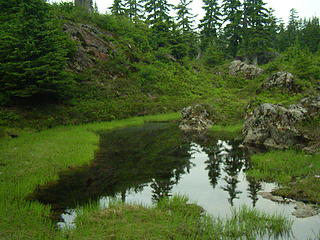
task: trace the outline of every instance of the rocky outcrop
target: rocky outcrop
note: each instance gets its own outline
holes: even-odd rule
[[[318,212],[315,207],[314,205],[309,205],[302,202],[297,202],[295,208],[294,206],[295,211],[292,213],[295,217],[300,218],[305,218],[314,216],[318,214]]]
[[[277,72],[270,77],[265,80],[267,81],[264,82],[259,90],[260,91],[264,89],[280,88],[281,89],[291,92],[297,92],[299,91],[299,87],[298,86],[295,82],[294,80],[294,76],[291,73],[287,72]]]
[[[252,79],[262,74],[264,70],[254,65],[251,65],[246,63],[239,60],[234,60],[229,67],[229,73],[232,75],[241,75],[248,79]]]
[[[201,132],[206,130],[213,124],[214,120],[213,111],[211,107],[207,105],[203,104],[198,104],[193,106],[189,106],[185,108],[183,108],[181,112],[182,118],[181,122],[179,126],[183,131],[196,131]]]
[[[311,139],[302,132],[296,126],[303,121],[311,118],[320,114],[320,97],[311,97],[301,100],[300,104],[291,105],[286,108],[280,105],[276,105],[267,103],[262,104],[255,109],[250,117],[245,122],[243,130],[244,138],[244,145],[261,145],[272,148],[285,149],[293,146],[300,147],[305,147]]]
[[[95,65],[98,60],[105,60],[109,59],[111,55],[115,50],[115,46],[110,42],[104,40],[101,36],[111,36],[110,33],[103,32],[96,28],[92,26],[84,24],[66,23],[64,26],[64,31],[68,33],[74,41],[78,43],[77,50],[72,59],[69,65],[70,69],[75,72],[80,72],[86,69]]]
[[[279,196],[274,195],[270,192],[259,192],[258,194],[262,197],[266,199],[270,200],[274,202],[285,204],[287,204],[291,203],[295,204],[294,210],[291,214],[298,218],[305,218],[317,215],[319,213],[317,210],[315,205],[310,204],[306,204],[302,202],[297,201]]]

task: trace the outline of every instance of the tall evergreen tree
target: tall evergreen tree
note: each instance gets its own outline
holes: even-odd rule
[[[224,30],[224,34],[226,39],[228,52],[234,58],[237,54],[240,42],[241,42],[242,36],[242,29],[241,25],[242,21],[242,5],[240,1],[241,0],[223,0],[222,8],[223,10],[224,20],[223,18],[225,25]]]
[[[268,17],[269,11],[265,8],[265,4],[263,0],[244,0],[243,19],[243,33],[242,50],[247,60],[252,60],[254,64],[257,64],[259,55],[264,54],[269,47],[270,43],[268,33],[266,26],[269,22]]]
[[[193,31],[193,27],[194,19],[196,16],[191,13],[190,12],[191,8],[189,8],[189,6],[192,2],[192,0],[180,0],[179,4],[174,8],[177,10],[177,23],[178,27],[182,30],[183,33],[189,33]]]
[[[297,13],[296,9],[292,8],[290,11],[289,19],[288,24],[287,31],[288,37],[288,41],[292,43],[294,43],[296,39],[298,36],[299,19],[298,12]]]
[[[112,14],[116,16],[120,16],[125,14],[125,8],[124,4],[122,0],[114,0],[114,1],[111,7],[110,6],[111,12]]]
[[[314,53],[320,50],[320,23],[319,18],[315,17],[311,18],[313,19],[305,20],[304,23],[303,28],[301,31],[301,45],[306,47],[310,52]]]
[[[205,15],[202,20],[200,20],[199,28],[201,29],[201,35],[202,43],[203,47],[209,46],[208,45],[208,43],[213,42],[217,39],[218,33],[221,26],[221,17],[222,19],[221,9],[219,5],[217,0],[203,0],[204,5],[203,8],[205,11]]]
[[[91,12],[94,10],[93,1],[91,0],[75,0],[75,6],[83,7],[84,8]]]
[[[126,0],[124,4],[125,10],[124,10],[126,14],[131,20],[136,19],[142,17],[142,9],[143,7],[140,0]]]
[[[177,18],[176,27],[171,39],[171,43],[173,44],[172,49],[172,54],[178,59],[189,56],[189,57],[193,57],[197,54],[198,43],[196,34],[194,31],[194,27],[193,25],[195,16],[190,12],[191,8],[188,7],[192,2],[192,0],[180,0],[179,4],[174,8],[177,12]]]
[[[50,5],[42,0],[18,0],[12,1],[0,0],[0,8],[4,10],[0,16],[0,92],[2,100],[16,97],[55,96],[60,96],[67,92],[73,81],[69,74],[65,70],[68,58],[73,49],[73,45],[66,34],[64,34],[57,19],[52,14]]]
[[[173,6],[172,4],[169,4],[167,0],[145,0],[145,11],[147,14],[147,21],[152,25],[160,23],[169,23],[171,20],[172,19],[170,15],[169,14],[170,11]]]

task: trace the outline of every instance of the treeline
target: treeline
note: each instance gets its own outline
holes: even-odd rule
[[[115,0],[111,8],[111,13],[116,16],[125,16],[129,18],[133,21],[143,20],[152,28],[158,40],[157,44],[159,47],[168,46],[172,49],[173,56],[179,59],[186,57],[196,57],[201,53],[217,57],[208,61],[214,63],[221,61],[220,57],[229,57],[233,58],[237,56],[244,58],[255,63],[264,63],[275,57],[278,53],[286,50],[294,45],[313,53],[318,52],[320,45],[320,29],[319,18],[315,17],[311,19],[299,19],[298,13],[295,9],[291,9],[288,24],[286,25],[279,19],[274,16],[274,10],[266,8],[266,3],[262,0],[223,0],[220,5],[218,0],[203,0],[203,7],[205,14],[201,20],[199,25],[195,26],[195,17],[191,12],[190,4],[193,0],[181,0],[177,7],[170,4],[165,0]],[[172,42],[168,39],[164,39],[165,35],[164,32],[170,32],[175,35],[171,37],[176,40]],[[176,11],[176,16],[171,16],[172,9]]]

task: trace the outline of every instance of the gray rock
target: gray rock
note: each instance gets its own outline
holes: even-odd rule
[[[305,204],[301,202],[297,202],[295,207],[295,211],[292,214],[298,218],[302,218],[311,217],[317,215],[318,213],[314,206]]]
[[[100,30],[92,26],[85,24],[65,23],[63,27],[65,32],[68,33],[73,40],[78,43],[77,50],[74,55],[69,65],[70,69],[75,72],[80,72],[86,69],[95,65],[98,60],[107,60],[111,58],[111,53],[115,51],[115,47],[113,43],[109,41],[104,40],[101,36],[113,36],[109,33],[100,31]]]
[[[280,196],[276,196],[274,195],[270,192],[259,192],[258,194],[262,197],[266,199],[268,199],[275,202],[282,203],[290,203],[291,201],[291,200],[284,198]]]
[[[303,121],[311,119],[320,114],[320,96],[315,97],[310,97],[301,100],[299,104],[290,105],[290,106],[286,108],[280,105],[265,103],[255,108],[253,112],[246,120],[242,131],[244,136],[244,145],[263,145],[267,147],[282,149],[288,148],[294,146],[301,148],[307,147],[309,142],[312,141],[311,137],[307,136],[300,130],[296,126]]]
[[[197,131],[199,132],[207,130],[213,123],[214,116],[213,115],[212,109],[207,105],[199,104],[193,106],[189,106],[185,108],[183,108],[181,112],[182,118],[181,122],[179,126],[183,131]]]
[[[279,88],[293,92],[297,92],[299,88],[297,84],[296,84],[294,80],[294,76],[291,73],[287,72],[277,72],[267,79],[266,80],[262,85],[260,91],[264,89]]]
[[[248,79],[252,79],[262,74],[263,73],[263,69],[260,68],[255,65],[251,65],[246,63],[239,60],[234,60],[229,67],[229,73],[232,75],[243,75],[244,77]]]
[[[257,107],[253,112],[253,113],[245,122],[243,130],[244,137],[244,144],[255,145],[262,145],[273,148],[287,148],[291,146],[299,143],[303,140],[305,141],[295,126],[296,123],[306,118],[306,110],[299,106],[292,106],[288,109],[282,106],[266,103]]]

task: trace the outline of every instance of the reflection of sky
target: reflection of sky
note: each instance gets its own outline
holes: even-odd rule
[[[231,206],[228,200],[230,197],[229,192],[223,189],[227,186],[226,180],[228,176],[224,170],[227,168],[227,161],[232,153],[232,146],[225,141],[218,141],[216,150],[220,159],[222,160],[220,168],[221,174],[214,189],[211,184],[208,177],[208,156],[199,145],[193,143],[190,152],[193,165],[189,173],[182,175],[177,185],[173,186],[171,193],[176,194],[185,195],[193,202],[201,206],[210,214],[214,216],[225,217],[231,215]],[[288,217],[294,221],[293,228],[293,232],[296,239],[303,240],[314,236],[320,229],[320,215],[303,219],[299,219],[290,214],[294,211],[294,204],[279,204],[258,196],[258,200],[256,203],[256,208],[268,213],[276,213],[284,215]],[[252,206],[252,200],[249,196],[248,188],[249,184],[244,173],[243,168],[233,177],[238,180],[235,191],[240,192],[233,201],[234,207],[239,207],[244,204]],[[139,192],[132,190],[126,192],[126,202],[140,204],[151,207],[153,190],[150,182]],[[62,227],[67,226],[72,226],[72,222],[75,216],[75,212],[71,210],[71,215],[67,215],[61,216],[65,219],[66,223],[59,223]],[[275,186],[273,184],[261,183],[262,191],[271,191]],[[102,197],[100,200],[101,207],[107,207],[110,200],[115,200],[108,197]],[[116,197],[121,200],[121,193]],[[240,158],[239,161],[244,162],[245,160]],[[238,162],[230,161],[229,164]],[[235,168],[231,166],[233,170]]]
[[[178,184],[173,187],[172,192],[174,194],[180,194],[188,196],[191,202],[194,202],[203,207],[206,211],[214,216],[224,217],[231,215],[231,207],[228,201],[229,193],[222,189],[226,184],[224,179],[227,175],[222,171],[221,175],[214,190],[208,179],[208,174],[206,169],[208,157],[199,145],[194,145],[195,148],[192,151],[192,161],[194,165],[189,174],[186,174],[182,176]],[[306,232],[310,232],[309,237],[315,236],[312,233],[320,231],[320,215],[303,219],[299,219],[291,215],[294,210],[294,204],[279,204],[258,196],[259,199],[256,204],[256,208],[268,213],[276,213],[284,215],[294,220],[293,231],[296,238],[300,240],[307,239]],[[239,207],[244,204],[252,206],[252,201],[248,196],[248,182],[243,171],[241,170],[238,175],[237,191],[243,192],[238,195],[239,199],[234,199],[234,207]],[[141,203],[144,205],[152,205],[152,190],[150,184],[141,191],[143,192],[126,194],[126,202],[131,203]],[[228,151],[233,147],[226,142],[220,140],[218,143],[220,147],[220,155],[224,155],[224,160],[228,155]],[[271,191],[275,186],[272,184],[262,183],[262,191]],[[224,169],[223,163],[220,169]]]

